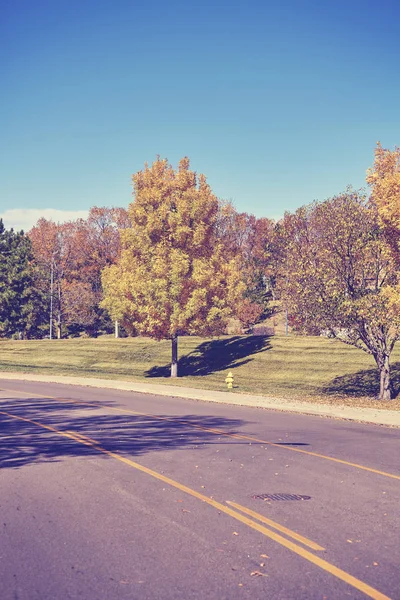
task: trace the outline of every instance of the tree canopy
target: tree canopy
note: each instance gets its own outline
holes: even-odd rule
[[[385,149],[378,142],[375,152],[375,159],[373,167],[367,171],[367,181],[371,188],[371,200],[377,209],[380,221],[384,228],[386,236],[395,254],[398,263],[400,263],[400,148],[396,148],[392,151]]]
[[[283,252],[283,259],[280,268],[281,287],[285,303],[297,322],[298,327],[306,331],[325,331],[340,340],[360,348],[374,357],[381,375],[380,398],[389,400],[392,392],[390,381],[389,358],[394,345],[400,334],[400,297],[399,276],[390,250],[378,221],[377,212],[362,195],[350,190],[341,195],[321,203],[314,203],[299,209],[293,214],[286,214],[279,228]]]
[[[131,227],[121,233],[122,247],[120,256],[116,264],[105,268],[103,273],[104,299],[102,304],[114,318],[120,320],[128,331],[149,335],[157,339],[168,338],[173,339],[172,375],[176,375],[176,341],[179,334],[197,334],[206,335],[222,333],[234,305],[242,299],[245,287],[241,280],[239,266],[235,258],[226,257],[224,247],[218,237],[217,222],[219,206],[218,200],[212,192],[203,175],[198,176],[189,167],[189,159],[183,158],[176,172],[167,160],[157,159],[151,167],[147,166],[133,176],[134,201],[129,208]]]
[[[102,298],[101,272],[103,268],[116,260],[120,251],[120,237],[119,230],[128,226],[127,210],[120,208],[95,207],[90,208],[88,218],[60,224],[41,218],[29,233],[33,248],[35,260],[40,269],[38,284],[47,299],[48,306],[52,302],[54,315],[57,323],[57,337],[61,337],[63,328],[70,332],[84,331],[95,335],[99,329],[104,328],[111,324],[105,311],[98,306]]]
[[[221,202],[217,222],[218,238],[224,246],[225,256],[235,257],[239,263],[244,283],[246,287],[243,300],[235,308],[235,315],[241,322],[247,328],[270,315],[271,311],[271,301],[274,297],[273,279],[274,273],[272,266],[272,243],[274,236],[274,222],[266,218],[259,218],[244,212],[238,213],[230,202]]]

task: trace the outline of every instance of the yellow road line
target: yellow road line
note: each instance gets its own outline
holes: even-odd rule
[[[243,515],[193,489],[114,452],[108,450],[100,446],[98,442],[91,442],[88,438],[82,437],[74,432],[61,431],[51,426],[4,411],[0,411],[4,415],[21,421],[30,423],[53,432],[61,436],[72,439],[81,444],[92,447],[97,451],[122,462],[171,486],[214,507],[220,512],[224,513],[271,539],[351,586],[374,600],[392,600],[374,588],[308,551],[287,539]]]
[[[314,550],[320,551],[324,551],[325,549],[316,543],[288,528],[275,522],[272,520],[256,512],[241,505],[231,501],[227,501],[227,504],[240,511],[277,530],[281,532]]]
[[[98,442],[87,436],[85,436],[74,431],[66,431],[66,433],[71,434],[74,436],[74,440],[76,436],[77,437],[84,440],[91,442],[92,445],[98,445]]]
[[[61,402],[69,402],[82,405],[91,406],[95,406],[113,411],[142,416],[159,420],[179,423],[217,435],[246,440],[287,450],[319,458],[352,467],[400,481],[400,475],[397,475],[355,463],[314,452],[292,447],[284,444],[280,444],[246,435],[229,433],[218,429],[205,427],[183,420],[172,417],[164,417],[123,408],[107,406],[96,401],[87,402],[78,400],[58,398],[53,396],[13,390],[2,388],[3,391],[15,393],[19,393],[44,399],[49,399]]]

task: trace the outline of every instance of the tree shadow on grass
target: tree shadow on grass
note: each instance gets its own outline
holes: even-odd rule
[[[374,397],[378,396],[380,387],[380,377],[378,369],[363,370],[353,374],[349,374],[337,377],[322,389],[323,393],[334,395],[341,395],[357,397],[369,396]],[[395,396],[397,396],[400,390],[400,361],[391,365],[391,378]]]
[[[247,357],[271,348],[270,336],[235,336],[228,339],[220,339],[204,342],[197,346],[194,351],[180,358],[178,362],[178,372],[179,376],[202,376],[211,374],[215,372],[233,368],[243,365],[253,360]],[[145,372],[146,377],[170,377],[170,363],[162,366],[155,366]]]
[[[99,415],[99,406],[80,405],[66,400],[61,403],[44,398],[21,399],[9,398],[0,401],[0,468],[16,468],[35,463],[59,461],[66,457],[101,456],[99,448],[126,456],[139,456],[151,451],[163,451],[188,448],[199,449],[205,445],[214,444],[218,445],[232,443],[228,438],[221,438],[204,428],[216,429],[226,433],[237,433],[237,429],[245,421],[212,416],[187,415],[180,417],[161,415],[153,416],[139,415],[103,414],[109,409],[105,403]],[[76,438],[93,440],[93,445],[83,445]],[[57,432],[68,433],[75,436],[74,440]]]

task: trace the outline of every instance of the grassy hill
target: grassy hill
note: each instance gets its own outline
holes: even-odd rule
[[[147,338],[115,338],[19,341],[1,340],[0,345],[0,370],[5,371],[80,376],[143,381],[220,390],[227,389],[224,380],[229,370],[233,371],[235,392],[246,392],[274,396],[313,400],[370,406],[382,404],[372,400],[378,389],[378,376],[373,359],[361,351],[336,341],[318,337],[278,336],[273,337],[251,336],[228,336],[212,339],[193,337],[181,337],[179,343],[179,378],[171,381],[169,377],[169,366],[171,346],[169,341],[158,342]],[[400,348],[393,353],[392,362],[393,377],[396,388],[400,388]],[[400,408],[400,399],[390,403],[390,408]]]

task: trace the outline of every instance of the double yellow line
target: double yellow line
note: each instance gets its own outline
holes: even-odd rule
[[[121,455],[103,448],[97,441],[73,431],[62,431],[46,424],[4,411],[0,411],[1,414],[13,419],[32,424],[95,449],[97,451],[126,464],[131,467],[167,484],[213,507],[222,513],[226,514],[276,542],[363,593],[374,600],[390,600],[390,598],[372,587],[307,550],[263,525],[267,525],[293,539],[315,550],[325,550],[321,546],[293,531],[245,507],[233,502],[227,502],[228,506],[212,499],[195,490]]]
[[[31,392],[24,392],[2,388],[2,391],[16,394],[23,394],[29,397],[35,397],[53,400],[59,402],[78,404],[84,406],[93,406],[111,411],[147,417],[162,421],[178,423],[197,429],[215,434],[216,435],[245,440],[275,447],[293,452],[304,454],[355,468],[400,481],[400,475],[395,474],[383,471],[366,466],[333,457],[310,451],[292,447],[283,443],[276,443],[251,436],[231,433],[215,428],[210,428],[192,423],[183,419],[177,419],[174,417],[160,416],[112,406],[105,405],[99,402],[93,401],[87,402],[78,400],[58,398],[48,395],[38,394]]]

